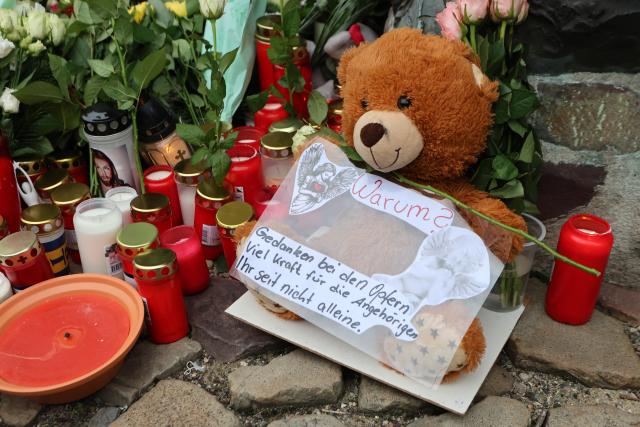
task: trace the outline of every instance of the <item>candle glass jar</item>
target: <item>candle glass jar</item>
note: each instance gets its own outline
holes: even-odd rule
[[[36,234],[30,231],[20,231],[11,234],[0,240],[0,266],[12,285],[14,291],[18,292],[46,280],[53,278],[54,276],[51,266],[46,256],[44,249],[38,240]]]
[[[282,103],[278,102],[267,102],[262,109],[258,110],[254,115],[254,121],[255,127],[265,133],[268,132],[269,127],[274,123],[288,118],[289,116]]]
[[[134,276],[134,270],[133,261],[136,256],[149,250],[159,247],[159,236],[158,229],[152,224],[144,222],[139,222],[126,225],[120,231],[117,236],[117,251],[123,266],[124,280],[137,289],[137,283]]]
[[[176,254],[178,263],[178,274],[180,278],[181,287],[183,295],[191,295],[201,292],[209,286],[209,272],[201,243],[193,228],[188,226],[182,226],[174,227],[164,232],[160,236],[160,242],[162,247],[170,249]]]
[[[47,172],[48,168],[46,162],[42,156],[35,154],[25,154],[14,158],[15,162],[25,171],[27,176],[18,173],[16,177],[19,185],[27,181],[27,177],[31,179],[32,183],[35,183],[40,176]]]
[[[290,134],[294,134],[305,124],[297,118],[289,117],[288,118],[272,123],[269,129],[269,133],[282,132]]]
[[[36,204],[25,209],[22,213],[21,218],[23,230],[28,230],[35,233],[45,252],[55,276],[57,277],[65,275],[69,273],[69,264],[67,256],[67,252],[64,227],[61,210],[56,205],[48,204]]]
[[[51,169],[40,176],[37,180],[34,185],[40,200],[43,203],[51,203],[51,198],[50,193],[56,188],[64,184],[72,182],[71,178],[67,170],[61,169]]]
[[[292,147],[293,141],[291,134],[283,132],[277,132],[264,135],[261,141],[262,166],[264,177],[264,182],[267,187],[279,187],[294,163]]]
[[[52,167],[53,168],[57,168],[64,169],[68,171],[73,181],[89,185],[88,169],[81,152],[77,151],[65,151],[61,152],[55,152],[48,156],[47,159]]]
[[[224,181],[233,188],[234,199],[240,201],[245,201],[252,204],[255,202],[255,196],[264,186],[264,182],[261,159],[258,153],[253,147],[246,146],[234,146],[226,152],[230,156],[231,162],[230,168]]]
[[[275,83],[274,74],[274,66],[268,56],[267,52],[271,45],[270,39],[279,34],[275,27],[281,23],[281,17],[277,14],[267,14],[257,19],[256,24],[256,31],[255,35],[256,43],[256,59],[261,90],[268,90],[271,85]]]
[[[93,161],[103,194],[113,188],[124,186],[132,187],[140,192],[140,184],[135,165],[135,157],[139,154],[135,152],[133,138],[133,131],[130,118],[127,112],[118,110],[107,104],[98,103],[89,108],[82,116],[84,135],[90,146]]]
[[[219,209],[216,215],[220,237],[223,248],[224,255],[227,262],[228,267],[231,268],[235,261],[236,257],[236,244],[233,238],[236,229],[242,225],[252,220],[254,216],[254,209],[247,203],[239,201],[235,201],[226,204]]]
[[[89,187],[82,183],[69,183],[61,186],[52,191],[51,196],[53,203],[61,210],[64,224],[65,239],[69,261],[69,268],[72,273],[81,273],[81,262],[73,220],[76,208],[81,202],[90,198]]]
[[[195,200],[195,231],[201,242],[206,260],[216,260],[222,253],[222,248],[219,237],[216,219],[216,215],[219,208],[232,200],[231,191],[224,187],[218,186],[212,178],[199,182],[197,189]]]
[[[252,126],[243,126],[235,128],[230,132],[236,132],[238,133],[234,142],[234,144],[240,146],[245,145],[249,145],[259,151],[261,137],[264,135],[264,131]]]
[[[122,264],[117,254],[116,243],[117,234],[123,226],[122,215],[115,203],[105,198],[94,198],[83,201],[77,206],[73,221],[80,253],[83,273],[93,273],[113,276],[123,279]]]
[[[146,193],[137,197],[131,201],[131,214],[133,222],[147,222],[155,225],[159,233],[171,228],[172,219],[171,216],[171,210],[168,197],[159,193]]]
[[[182,225],[182,218],[179,195],[173,169],[172,167],[165,165],[159,165],[148,168],[144,173],[144,177],[145,187],[148,192],[160,193],[168,197],[172,216],[172,226]]]
[[[134,257],[134,272],[139,292],[142,297],[148,312],[147,327],[151,340],[157,344],[161,344],[174,342],[186,336],[188,332],[188,321],[179,278],[177,274],[178,266],[176,254],[169,249],[163,248],[150,250]]]
[[[107,191],[104,197],[115,203],[122,216],[123,226],[132,223],[131,210],[131,201],[137,197],[138,195],[137,191],[131,187],[117,187]]]
[[[196,189],[198,182],[210,175],[206,168],[204,162],[193,163],[190,158],[180,162],[174,167],[175,179],[177,185],[183,222],[186,225],[193,227],[194,223],[195,207],[194,208]]]
[[[588,267],[598,270],[601,274],[597,277],[579,269],[558,259],[555,260],[551,279],[547,288],[545,303],[546,312],[550,317],[559,322],[575,325],[587,323],[593,314],[614,240],[613,234],[609,223],[603,219],[594,215],[579,214],[570,217],[561,229],[558,242],[557,251],[561,254]]]

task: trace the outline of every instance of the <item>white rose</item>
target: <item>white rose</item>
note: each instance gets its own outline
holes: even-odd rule
[[[43,51],[47,48],[45,46],[40,40],[36,40],[38,41],[33,42],[28,45],[27,49],[32,56],[37,56]]]
[[[56,46],[59,45],[64,39],[66,32],[66,26],[63,20],[58,17],[58,16],[54,14],[50,14],[48,19],[51,41],[55,47]]]
[[[17,113],[19,110],[20,103],[18,99],[11,94],[16,90],[9,88],[5,88],[0,98],[0,108],[6,113]]]
[[[0,30],[5,34],[12,32],[18,21],[17,13],[13,10],[9,9],[0,9]]]
[[[43,40],[47,38],[49,30],[47,13],[37,10],[33,10],[28,13],[26,19],[26,23],[25,27],[29,35],[33,37],[34,39]]]
[[[205,18],[210,19],[217,20],[222,16],[226,2],[226,0],[199,0],[200,9],[202,14]]]
[[[0,38],[0,59],[6,58],[13,50],[15,47],[14,43],[1,37]]]

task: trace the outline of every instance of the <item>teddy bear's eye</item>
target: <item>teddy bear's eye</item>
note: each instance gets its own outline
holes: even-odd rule
[[[399,109],[405,109],[410,107],[411,105],[411,100],[406,96],[401,96],[398,98],[397,105]]]
[[[368,107],[368,101],[366,99],[362,99],[360,102],[362,108],[366,110]]]

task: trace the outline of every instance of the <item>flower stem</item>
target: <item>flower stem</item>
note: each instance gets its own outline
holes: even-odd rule
[[[504,40],[505,36],[506,29],[507,25],[507,21],[505,20],[504,19],[501,23],[500,30],[500,40]]]
[[[478,54],[478,52],[476,40],[476,26],[475,24],[471,24],[471,36],[470,34],[471,42],[471,46],[474,53]]]
[[[434,188],[432,186],[420,184],[397,173],[394,173],[395,177],[401,182],[416,188],[429,191],[450,201],[455,205],[485,220],[490,223],[520,236],[534,243],[556,258],[581,270],[598,277],[602,274],[597,270],[578,263],[565,256],[560,254],[545,243],[519,229],[506,225],[495,219],[463,203],[447,193]]]

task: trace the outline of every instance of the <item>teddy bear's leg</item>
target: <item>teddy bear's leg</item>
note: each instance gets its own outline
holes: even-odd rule
[[[504,224],[523,231],[527,231],[526,223],[522,217],[512,211],[501,201],[490,196],[486,193],[476,189],[468,183],[461,182],[456,184],[442,185],[438,188],[444,190],[457,199],[478,211]],[[525,240],[520,236],[489,223],[476,215],[460,209],[460,213],[476,233],[481,236],[493,253],[504,262],[511,262],[522,249]]]

